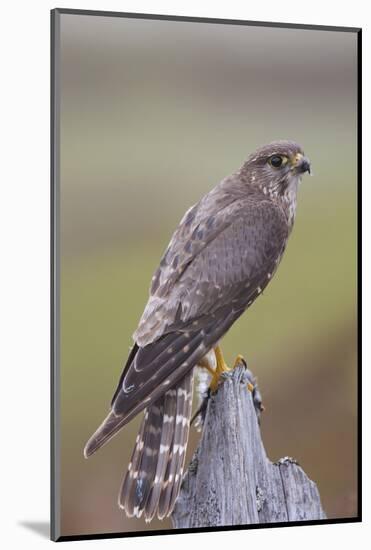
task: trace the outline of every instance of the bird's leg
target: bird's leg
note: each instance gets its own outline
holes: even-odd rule
[[[220,346],[218,344],[214,349],[214,351],[216,359],[217,364],[216,365],[216,373],[220,375],[224,372],[228,372],[232,370],[234,370],[229,367],[228,367],[224,359],[224,357]]]
[[[217,375],[216,370],[211,367],[206,359],[202,359],[199,363],[198,366],[204,368],[209,372],[211,376],[210,389],[214,392],[218,386],[219,379]]]
[[[211,350],[199,361],[198,366],[206,369],[211,375],[210,388],[211,392],[215,392],[217,389],[219,384],[219,380],[221,373],[230,370],[226,364],[219,346]]]
[[[221,349],[219,345],[214,348],[214,352],[216,360],[216,367],[213,373],[212,378],[210,385],[210,388],[212,392],[216,391],[218,387],[221,375],[225,372],[229,372],[234,369],[229,368],[226,363]]]
[[[221,349],[218,344],[214,349],[213,348],[215,361],[211,361],[209,354],[205,355],[197,365],[204,368],[210,373],[211,377],[210,388],[211,392],[215,392],[218,388],[220,380],[221,375],[226,372],[231,372],[236,366],[242,362],[246,365],[245,361],[242,356],[243,355],[238,355],[232,368],[228,367],[226,363]],[[253,389],[253,384],[248,383],[247,387],[251,392]],[[213,367],[216,361],[216,365],[214,369]]]

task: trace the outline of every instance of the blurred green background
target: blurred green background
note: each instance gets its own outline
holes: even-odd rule
[[[300,189],[297,222],[278,273],[265,292],[223,340],[225,355],[230,362],[242,352],[259,381],[267,410],[262,421],[263,440],[272,461],[286,455],[295,456],[309,476],[318,483],[324,508],[330,518],[356,515],[356,61],[356,35],[352,33],[66,15],[61,15],[61,152],[61,522],[63,535],[170,528],[170,521],[150,523],[125,517],[117,505],[118,488],[127,466],[140,419],[133,420],[112,442],[87,461],[83,457],[83,445],[104,417],[132,341],[131,337],[146,302],[150,278],[170,237],[185,210],[225,176],[238,168],[253,149],[277,138],[298,140],[311,160],[315,177],[305,177]],[[190,455],[199,435],[192,433]]]

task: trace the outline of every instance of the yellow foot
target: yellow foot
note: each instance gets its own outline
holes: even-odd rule
[[[215,369],[211,366],[209,361],[206,355],[203,359],[198,365],[206,368],[211,375],[210,389],[213,393],[217,391],[220,381],[221,375],[226,372],[230,372],[242,363],[246,365],[246,363],[242,355],[238,355],[236,359],[232,368],[228,367],[225,361],[220,346],[215,346],[214,351],[216,361],[216,365]],[[252,384],[248,383],[247,386],[250,391],[253,391],[254,387]]]
[[[220,346],[215,346],[214,350],[216,361],[216,367],[212,374],[212,378],[210,384],[210,388],[212,392],[216,392],[218,388],[220,380],[221,375],[225,372],[230,372],[232,369],[228,367],[224,359]]]

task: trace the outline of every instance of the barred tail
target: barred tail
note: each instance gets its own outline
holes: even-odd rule
[[[167,391],[164,395],[146,410],[136,441],[130,464],[119,493],[119,506],[125,510],[127,515],[140,517],[143,513],[146,521],[150,521],[157,514],[160,519],[170,515],[174,507],[180,488],[183,473],[186,450],[188,439],[192,404],[193,372],[191,371],[175,386]]]

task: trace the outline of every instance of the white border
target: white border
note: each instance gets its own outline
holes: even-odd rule
[[[1,543],[6,548],[38,548],[52,543],[24,526],[22,522],[46,522],[49,518],[49,31],[50,9],[57,7],[152,13],[298,23],[363,27],[364,98],[371,96],[369,63],[370,39],[368,28],[371,21],[366,2],[359,0],[326,3],[315,0],[308,2],[266,0],[260,3],[230,1],[220,3],[208,1],[142,1],[97,1],[59,2],[19,0],[2,6],[1,45],[1,164],[0,234],[1,238],[0,304],[1,318],[1,432]],[[365,539],[369,530],[370,507],[367,503],[367,494],[370,488],[369,467],[364,470],[364,510],[365,524],[356,524],[227,532],[130,539],[72,542],[69,547],[129,545],[133,548],[168,549],[175,544],[180,548],[201,544],[251,546],[262,548],[309,548],[335,545],[338,550]],[[364,281],[371,281],[370,253],[366,254],[370,225],[370,216],[366,217],[366,208],[370,201],[370,172],[368,165],[370,108],[365,104],[364,109],[364,258]],[[364,289],[364,366],[369,365],[370,351],[367,311],[371,299],[367,283]],[[370,378],[367,367],[364,372],[364,424],[371,415],[366,392]],[[364,464],[370,464],[370,442],[366,437]]]

